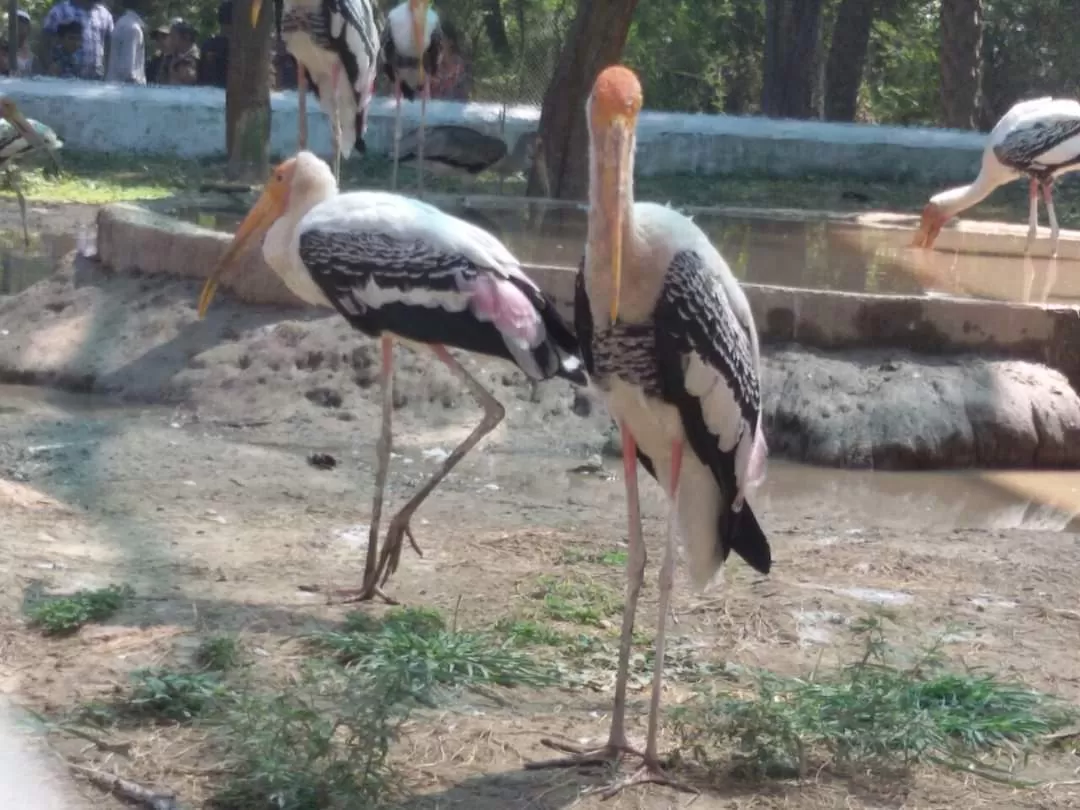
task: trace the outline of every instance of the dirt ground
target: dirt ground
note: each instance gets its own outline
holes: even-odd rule
[[[331,319],[241,308],[219,298],[207,322],[194,321],[195,285],[134,278],[119,281],[132,295],[97,313],[99,324],[78,333],[62,312],[43,312],[34,332],[88,342],[107,325],[116,393],[143,402],[124,404],[42,388],[0,387],[0,690],[35,712],[54,713],[117,693],[138,666],[187,663],[201,636],[234,632],[270,666],[291,667],[304,652],[296,637],[338,622],[353,607],[327,604],[325,590],[359,584],[370,505],[378,399],[372,345]],[[854,653],[843,625],[884,600],[898,620],[892,643],[913,648],[950,629],[945,651],[953,663],[980,666],[1075,702],[1080,696],[1080,544],[1059,532],[963,529],[947,521],[912,530],[903,513],[874,514],[855,489],[808,486],[785,491],[777,475],[758,499],[757,512],[773,543],[775,568],[767,579],[734,562],[706,593],[694,593],[681,571],[677,579],[671,644],[696,662],[764,667],[797,675]],[[498,617],[523,615],[535,601],[538,578],[545,574],[621,593],[624,573],[601,558],[625,544],[624,492],[615,461],[606,460],[606,476],[571,471],[602,453],[608,418],[559,381],[542,385],[535,394],[519,375],[497,363],[478,361],[472,367],[507,407],[507,419],[429,499],[415,525],[423,559],[408,551],[388,590],[404,604],[437,607],[464,627],[489,627]],[[686,806],[692,799],[664,788],[633,789],[606,803],[580,792],[601,779],[595,772],[522,771],[523,760],[546,757],[540,736],[603,739],[609,720],[612,674],[606,669],[587,688],[503,691],[504,702],[475,697],[412,719],[394,752],[416,797],[401,806],[414,810],[553,810],[565,808],[669,808]],[[1034,761],[1027,773],[1053,784],[1027,791],[936,769],[885,782],[826,779],[706,784],[695,808],[1070,808],[1080,804],[1076,755],[1063,753]],[[480,416],[460,387],[433,359],[398,348],[395,449],[390,484],[392,503],[400,503]],[[88,756],[133,778],[175,789],[186,807],[200,807],[218,775],[198,729],[163,726],[129,733],[129,755],[88,753],[82,744],[56,742],[65,757]],[[65,593],[114,583],[131,584],[138,598],[106,624],[88,626],[70,639],[46,640],[24,623],[23,602],[31,592]],[[644,484],[644,522],[651,557],[637,625],[649,634],[656,621],[655,567],[665,519],[662,495],[651,482]],[[41,285],[67,289],[73,312],[105,282],[94,271],[69,267]],[[648,701],[647,678],[633,679],[630,735],[642,737]],[[665,679],[665,704],[676,705],[691,693],[680,667]],[[307,463],[312,451],[330,452],[340,463],[327,472]],[[104,808],[112,801],[80,781],[82,794]]]

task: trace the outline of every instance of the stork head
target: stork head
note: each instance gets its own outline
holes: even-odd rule
[[[27,131],[33,132],[33,129],[29,122],[19,111],[13,99],[8,96],[0,96],[0,116],[7,120],[23,134],[25,135]]]
[[[221,279],[253,243],[260,242],[273,225],[287,213],[298,219],[314,205],[336,194],[337,190],[336,180],[327,164],[310,152],[304,151],[278,165],[273,171],[254,207],[240,224],[228,249],[209,276],[202,290],[198,304],[199,318],[204,317]]]
[[[419,65],[418,69],[420,82],[423,83],[425,79],[425,73],[423,59],[423,52],[425,48],[425,37],[427,26],[427,17],[430,4],[429,0],[408,0],[414,40],[419,58]]]
[[[952,216],[943,206],[931,199],[923,209],[919,226],[912,241],[911,246],[926,249],[931,249],[943,226]]]
[[[611,256],[611,324],[618,320],[624,213],[630,203],[636,126],[638,116],[643,104],[642,88],[635,72],[623,66],[615,65],[604,69],[597,78],[587,103],[591,163],[590,216],[600,216],[605,225],[602,238],[609,242],[600,255]]]

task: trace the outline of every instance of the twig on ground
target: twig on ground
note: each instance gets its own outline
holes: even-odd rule
[[[181,810],[174,793],[168,792],[160,792],[115,775],[69,761],[68,766],[97,787],[107,791],[127,801],[138,804],[150,810]]]

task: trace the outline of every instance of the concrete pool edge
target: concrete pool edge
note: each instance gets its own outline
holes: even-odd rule
[[[893,348],[934,355],[968,353],[983,353],[1044,363],[1059,370],[1080,390],[1080,305],[1026,304],[978,299],[888,295],[744,284],[764,344],[796,343],[816,349]],[[230,243],[230,236],[135,205],[122,203],[104,206],[98,213],[98,258],[112,269],[204,279]],[[242,258],[236,272],[222,284],[239,299],[252,305],[303,306],[267,266],[255,249]],[[569,316],[572,310],[575,269],[556,266],[528,266],[529,273]]]

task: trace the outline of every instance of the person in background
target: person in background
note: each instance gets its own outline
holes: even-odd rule
[[[431,85],[430,94],[433,99],[441,99],[467,101],[471,92],[472,84],[471,68],[461,52],[458,31],[451,21],[443,20],[441,24],[443,36],[443,47],[437,72],[430,80]]]
[[[113,16],[99,0],[62,0],[50,9],[43,22],[43,31],[47,54],[59,54],[60,50],[54,47],[59,36],[59,25],[77,20],[81,24],[83,40],[77,56],[80,67],[79,77],[89,79],[104,79],[109,39],[114,25]]]
[[[35,72],[34,55],[30,45],[31,18],[28,12],[20,8],[17,12],[17,63],[15,71],[11,71],[8,62],[8,44],[6,40],[0,40],[0,73],[17,76],[30,76]]]
[[[227,87],[229,43],[231,32],[233,5],[232,0],[223,0],[218,7],[218,21],[220,30],[218,34],[204,41],[200,49],[201,55],[198,81],[199,85],[209,85],[223,88]]]
[[[195,85],[198,79],[198,65],[200,56],[198,47],[195,43],[196,35],[194,27],[182,20],[171,25],[166,47],[167,57],[163,65],[165,74],[161,83],[169,85],[184,86]]]
[[[161,25],[149,34],[150,46],[147,50],[147,60],[145,70],[146,82],[153,84],[160,84],[163,80],[162,68],[165,56],[166,44],[168,38],[169,26]]]
[[[107,69],[105,78],[108,82],[146,84],[146,60],[143,21],[140,15],[142,0],[122,0],[123,13],[116,22],[112,32]]]
[[[80,53],[84,37],[83,24],[79,19],[72,19],[58,25],[56,29],[56,43],[51,54],[49,75],[64,78],[79,78],[81,69]]]

